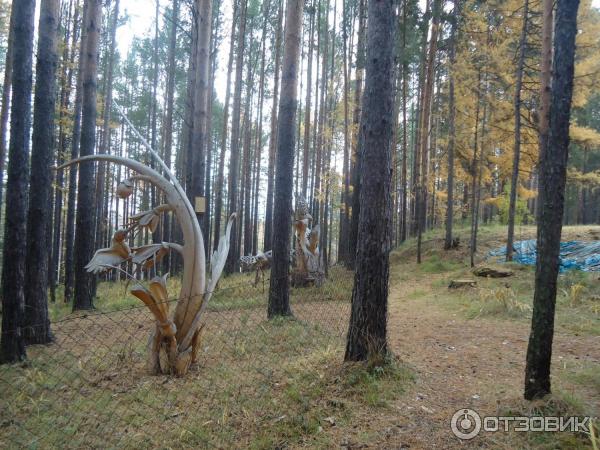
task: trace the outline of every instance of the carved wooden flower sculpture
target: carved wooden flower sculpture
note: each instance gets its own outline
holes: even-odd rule
[[[169,299],[166,283],[166,275],[153,278],[146,287],[140,282],[130,291],[147,306],[156,320],[156,326],[151,335],[148,358],[150,371],[155,374],[162,372],[184,375],[195,358],[199,348],[200,332],[204,325],[206,307],[222,273],[229,249],[229,237],[235,213],[229,219],[225,234],[220,240],[218,248],[211,258],[211,276],[207,283],[206,265],[203,236],[193,208],[180,184],[166,165],[150,147],[150,152],[158,161],[166,176],[137,161],[121,157],[108,155],[92,155],[73,160],[63,165],[59,169],[86,161],[105,161],[125,166],[136,174],[118,185],[117,192],[118,197],[127,197],[133,192],[135,180],[139,180],[149,184],[162,191],[166,199],[166,203],[131,217],[127,228],[116,232],[110,248],[98,250],[86,268],[89,272],[97,273],[130,261],[144,269],[156,268],[158,261],[172,250],[179,252],[183,259],[182,286],[173,315],[169,317]],[[127,233],[137,228],[147,228],[151,233],[155,230],[163,213],[173,212],[182,228],[184,244],[166,243],[152,244],[130,249],[126,242]]]
[[[172,206],[167,204],[163,204],[149,211],[142,212],[137,214],[130,217],[130,224],[133,226],[137,226],[141,228],[146,228],[152,233],[155,231],[160,221],[160,217],[163,213],[173,210]]]
[[[123,199],[127,198],[133,193],[134,189],[134,181],[130,179],[127,179],[120,182],[117,187],[116,192],[117,197]]]
[[[130,259],[131,255],[131,251],[128,245],[125,241],[127,234],[127,230],[118,230],[113,235],[111,247],[97,250],[92,259],[85,267],[88,272],[99,273],[113,268]]]

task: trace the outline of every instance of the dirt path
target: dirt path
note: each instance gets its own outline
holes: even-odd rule
[[[444,300],[442,293],[429,292],[426,296],[415,298],[414,291],[430,290],[428,286],[405,284],[393,286],[390,297],[389,326],[391,346],[395,354],[416,371],[416,383],[396,405],[398,416],[381,424],[383,437],[377,445],[382,448],[511,448],[510,438],[497,433],[480,436],[470,441],[460,441],[451,433],[450,420],[456,411],[462,408],[471,408],[483,414],[505,413],[510,406],[518,406],[521,402],[525,357],[529,328],[525,323],[484,319],[468,320],[439,306]],[[578,336],[558,333],[555,338],[553,366],[553,374],[583,364],[600,364],[600,337]],[[574,387],[558,383],[555,376],[554,386],[567,391]]]

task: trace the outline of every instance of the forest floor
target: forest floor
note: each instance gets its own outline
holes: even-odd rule
[[[522,400],[526,349],[529,335],[533,286],[533,268],[510,264],[516,275],[508,278],[490,279],[474,277],[467,265],[469,250],[463,247],[447,252],[441,251],[442,242],[437,231],[426,240],[424,263],[417,266],[414,247],[410,245],[392,254],[391,287],[389,305],[389,323],[390,347],[400,360],[414,371],[415,383],[393,403],[394,413],[361,418],[370,429],[370,439],[364,441],[369,447],[388,448],[532,448],[591,448],[589,437],[570,433],[483,432],[471,441],[460,441],[451,433],[450,422],[455,411],[469,407],[483,416],[560,415],[600,416],[600,281],[598,273],[569,272],[560,276],[552,372],[553,396],[547,400],[529,404]],[[489,250],[502,245],[505,230],[502,226],[482,229],[478,255],[486,255]],[[600,234],[600,227],[566,227],[562,239],[596,240]],[[447,289],[451,279],[475,279],[478,286],[455,290]],[[535,238],[535,228],[528,227],[519,230],[517,240]],[[467,233],[459,233],[465,242]]]
[[[292,306],[297,320],[267,321],[264,316],[267,287],[251,287],[253,274],[226,278],[210,309],[202,359],[184,379],[148,376],[145,367],[145,347],[151,319],[147,310],[126,294],[124,283],[101,283],[96,313],[70,313],[68,305],[52,304],[53,329],[57,338],[54,345],[29,347],[27,364],[0,367],[0,448],[333,448],[430,449],[434,448],[563,449],[592,448],[588,435],[568,433],[482,432],[471,441],[461,441],[451,433],[450,422],[455,412],[468,407],[483,416],[559,415],[600,416],[600,282],[598,273],[570,272],[560,275],[552,372],[553,396],[543,401],[528,404],[521,399],[533,290],[533,267],[510,264],[513,277],[496,279],[474,277],[468,264],[467,231],[456,230],[462,244],[452,251],[443,251],[440,229],[425,235],[423,264],[416,265],[415,242],[409,241],[391,254],[389,313],[389,346],[395,357],[386,365],[343,364],[343,334],[347,326],[352,273],[334,266],[329,279],[322,287],[292,290]],[[482,227],[477,261],[482,265],[489,251],[503,245],[505,226]],[[563,240],[599,240],[600,227],[565,227]],[[475,287],[448,289],[449,281],[468,278],[478,281]],[[517,240],[535,237],[533,226],[517,229]],[[169,288],[176,292],[178,280],[173,279]]]

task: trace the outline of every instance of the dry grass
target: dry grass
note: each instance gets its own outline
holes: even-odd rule
[[[476,289],[447,290],[449,279],[471,276],[464,234],[461,249],[443,252],[439,231],[426,236],[424,264],[416,266],[413,241],[392,254],[389,332],[391,349],[400,356],[376,367],[343,364],[344,337],[348,322],[352,274],[336,266],[324,287],[293,290],[291,303],[296,319],[265,320],[267,280],[254,288],[254,274],[223,278],[211,304],[199,362],[186,377],[148,376],[145,369],[146,341],[153,321],[149,313],[118,283],[100,284],[95,312],[73,314],[62,304],[51,305],[56,344],[28,349],[30,362],[17,366],[0,366],[0,448],[331,448],[341,446],[347,448],[450,448],[460,445],[449,429],[448,420],[456,409],[472,405],[487,413],[512,411],[526,413],[531,404],[519,402],[533,283],[533,269],[514,265],[515,276],[508,279],[480,279]],[[553,368],[554,397],[536,407],[544,411],[584,414],[597,413],[600,384],[595,338],[600,334],[597,276],[571,272],[561,276],[557,315],[556,358]],[[532,435],[514,434],[479,437],[474,444],[486,448],[587,448],[588,437],[553,433]],[[504,227],[483,228],[481,234],[479,261],[488,250],[502,245]],[[566,230],[567,239],[587,237],[587,228]],[[530,237],[534,228],[520,230],[518,239]],[[171,279],[169,290],[176,294],[179,280]]]
[[[357,411],[385,409],[387,401],[400,394],[411,378],[408,370],[395,361],[373,369],[357,365],[343,366],[344,335],[349,313],[348,296],[351,274],[340,268],[333,268],[329,282],[321,288],[295,289],[292,299],[293,319],[266,320],[265,294],[261,286],[251,287],[251,278],[244,275],[225,279],[210,308],[198,363],[186,377],[179,379],[168,376],[148,376],[145,367],[146,343],[153,321],[147,310],[123,296],[124,285],[101,285],[96,303],[97,311],[69,314],[62,305],[55,305],[54,316],[59,317],[52,327],[57,340],[52,345],[30,347],[28,362],[15,366],[0,366],[0,394],[6,407],[0,408],[0,448],[166,448],[170,447],[267,448],[290,446],[328,447],[332,444],[332,427],[343,427]],[[177,280],[172,280],[170,288],[176,289]],[[106,312],[117,306],[118,312]]]

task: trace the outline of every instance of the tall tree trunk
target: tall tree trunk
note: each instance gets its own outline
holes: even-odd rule
[[[206,169],[204,195],[206,199],[206,217],[204,221],[204,229],[202,230],[205,241],[205,256],[209,261],[211,253],[211,218],[210,213],[212,205],[211,200],[212,196],[211,192],[211,188],[214,183],[214,179],[212,172],[214,147],[213,124],[214,87],[218,53],[218,44],[217,39],[220,32],[220,12],[219,14],[220,3],[217,3],[217,8],[212,13],[214,23],[211,27],[210,50],[210,64],[207,100],[206,137],[205,141],[206,161]]]
[[[54,123],[56,80],[56,71],[58,60],[57,40],[58,42],[59,0],[42,0],[39,23],[34,106],[29,203],[27,226],[27,261],[25,283],[25,339],[27,344],[39,344],[51,342],[52,338],[48,313],[48,263],[49,259],[48,232],[51,228],[51,208],[47,207],[51,203],[52,169],[54,150]]]
[[[478,154],[479,148],[479,127],[481,100],[481,67],[478,71],[476,107],[474,135],[473,142],[473,157],[470,170],[472,178],[471,183],[471,213],[470,236],[470,263],[471,267],[474,267],[474,255],[476,251],[476,242],[475,225],[477,217],[476,205],[477,197],[477,192],[479,188],[478,181],[478,164],[481,164],[482,157]]]
[[[540,108],[538,129],[539,131],[539,161],[543,160],[548,138],[550,118],[551,87],[552,69],[552,59],[553,29],[554,23],[553,16],[554,0],[543,0],[542,9],[543,20],[542,27],[541,57],[540,72]],[[538,197],[535,206],[536,219],[539,223],[538,215],[540,211],[539,206],[544,202],[541,197],[543,193],[539,186],[539,174],[537,178],[538,190]]]
[[[252,169],[251,147],[252,121],[251,108],[253,92],[253,70],[251,62],[251,58],[248,58],[248,65],[246,87],[246,102],[244,116],[244,126],[242,152],[242,175],[241,186],[242,186],[240,202],[240,210],[243,216],[239,218],[240,225],[240,230],[243,229],[243,254],[249,254],[251,250],[251,213],[250,209],[251,201],[251,175]],[[240,233],[240,240],[242,236]]]
[[[310,147],[310,126],[311,110],[312,88],[312,71],[315,24],[315,8],[314,3],[308,7],[308,13],[310,14],[309,23],[308,56],[307,57],[307,84],[305,105],[304,112],[305,116],[304,129],[303,157],[302,172],[302,198],[306,200],[306,198],[308,191],[308,175]]]
[[[228,202],[228,207],[230,215],[238,211],[238,191],[240,148],[240,127],[241,105],[242,83],[243,67],[246,37],[247,6],[248,0],[241,0],[240,21],[238,30],[235,85],[232,115],[231,150],[229,169]],[[241,220],[233,226],[230,238],[230,248],[225,267],[225,272],[231,274],[238,271],[239,265],[239,249],[240,237],[238,232]]]
[[[338,248],[338,261],[346,264],[348,257],[348,235],[350,208],[349,202],[350,196],[350,147],[349,124],[349,67],[348,46],[348,21],[347,0],[342,0],[342,26],[343,58],[343,101],[344,123],[343,127],[344,135],[343,172],[343,183],[341,197]]]
[[[471,267],[474,267],[474,256],[477,250],[477,243],[481,200],[482,192],[482,181],[484,162],[486,157],[485,150],[485,146],[487,130],[487,118],[488,104],[484,102],[482,120],[481,142],[480,147],[480,155],[479,160],[477,163],[477,169],[476,182],[474,186],[474,191],[472,213],[471,241],[470,244],[470,259]],[[486,74],[484,85],[485,89],[486,96],[488,91],[487,74]]]
[[[366,0],[359,0],[359,24],[357,42],[356,71],[356,86],[355,91],[353,119],[354,128],[352,149],[353,155],[350,172],[352,181],[352,206],[348,244],[348,268],[354,270],[355,266],[358,242],[358,236],[360,209],[360,173],[362,169],[361,162],[362,145],[361,138],[362,134],[358,130],[361,119],[362,85],[363,73],[366,61],[365,48],[366,8],[365,4]]]
[[[420,157],[421,171],[420,185],[418,185],[416,211],[417,219],[417,262],[421,264],[421,259],[422,235],[426,227],[427,196],[428,190],[428,170],[430,134],[431,108],[433,98],[435,75],[435,64],[437,48],[437,41],[442,4],[441,0],[434,0],[433,5],[433,16],[429,49],[425,74],[425,78],[420,126]]]
[[[421,172],[421,150],[422,128],[423,110],[425,91],[428,49],[427,40],[429,33],[429,27],[431,0],[426,0],[426,7],[423,19],[421,36],[422,42],[419,69],[417,96],[415,128],[414,149],[412,165],[413,165],[411,178],[413,198],[414,200],[411,205],[411,226],[412,234],[417,235],[419,231],[421,182],[422,173]],[[418,260],[420,257],[420,251],[418,251]]]
[[[78,35],[79,1],[70,0],[70,6],[69,19],[73,18],[72,25],[67,24],[66,29],[62,64],[59,121],[58,149],[57,164],[62,164],[65,160],[68,142],[65,121],[70,103],[76,51],[76,46]],[[63,201],[64,175],[63,171],[58,171],[56,175],[53,227],[53,236],[51,266],[49,272],[51,302],[56,302],[56,286],[60,279],[61,246],[63,230]]]
[[[281,98],[279,106],[279,115],[276,164],[275,200],[274,207],[273,254],[268,305],[268,318],[292,314],[289,303],[289,265],[293,178],[293,171],[295,140],[295,124],[297,105],[298,68],[299,62],[304,0],[288,0],[286,10],[285,33],[281,85]]]
[[[177,28],[179,21],[179,0],[173,0],[172,5],[172,14],[169,35],[168,61],[167,74],[166,103],[166,108],[164,130],[164,143],[163,158],[167,166],[170,168],[173,151],[172,149],[173,143],[173,126],[174,122],[173,118],[175,94],[175,82],[177,66],[176,54],[177,40]],[[165,214],[163,221],[163,235],[162,240],[166,242],[172,241],[171,232],[172,228],[171,215]],[[165,272],[170,271],[170,257],[165,258],[164,267]]]
[[[14,0],[12,6],[13,10],[11,24],[14,38],[13,57],[11,120],[8,169],[7,167],[6,218],[4,228],[4,244],[2,274],[2,329],[0,341],[2,363],[16,362],[26,358],[25,343],[23,335],[25,294],[25,277],[27,248],[25,239],[26,233],[28,187],[29,175],[29,148],[32,76],[32,63],[34,28],[35,0]]]
[[[231,85],[231,77],[234,53],[234,39],[230,39],[230,43],[227,74],[225,102],[223,108],[223,126],[221,134],[220,152],[217,178],[215,190],[214,234],[213,243],[213,250],[217,250],[220,237],[221,221],[223,202],[224,168],[226,155],[227,139]],[[234,7],[231,31],[231,36],[235,36],[235,27],[238,16],[238,3],[234,1]]]
[[[577,14],[580,0],[558,0],[555,26],[553,74],[548,138],[543,156],[540,160],[540,188],[542,192],[537,237],[538,256],[536,265],[535,286],[532,321],[526,361],[524,397],[529,400],[542,397],[551,392],[550,370],[551,362],[560,245],[564,207],[564,198],[569,141],[569,129],[574,72],[575,43],[577,32]]]
[[[75,165],[69,169],[69,183],[68,202],[67,221],[65,233],[65,274],[64,303],[72,302],[75,280],[74,246],[75,236],[75,219],[77,191],[78,165]],[[80,141],[81,135],[81,121],[83,90],[83,76],[85,44],[87,37],[87,31],[86,26],[87,20],[88,2],[84,0],[84,10],[82,15],[81,28],[81,38],[79,52],[79,62],[74,109],[73,127],[71,145],[71,159],[77,158],[79,154]]]
[[[262,28],[261,45],[261,62],[259,88],[258,121],[258,127],[256,135],[256,151],[255,160],[256,170],[254,184],[254,197],[252,235],[252,255],[258,252],[258,205],[260,181],[260,172],[263,144],[263,114],[265,79],[266,57],[266,45],[268,18],[270,14],[271,4],[271,0],[264,1],[264,8],[263,12],[264,16]]]
[[[454,16],[451,27],[451,33],[449,45],[449,62],[450,64],[448,78],[449,82],[448,103],[449,114],[448,131],[448,144],[447,193],[447,203],[445,227],[445,239],[444,248],[447,250],[453,247],[454,194],[454,177],[455,169],[454,165],[455,149],[455,118],[456,114],[455,99],[455,70],[454,66],[456,62],[456,49],[458,21],[460,16],[460,0],[454,0]]]
[[[323,151],[325,135],[325,129],[326,123],[325,118],[326,114],[326,103],[328,86],[327,82],[328,68],[328,40],[329,36],[328,29],[329,20],[330,0],[327,0],[325,8],[324,31],[319,27],[319,33],[322,50],[322,71],[320,80],[321,84],[321,95],[319,109],[319,119],[316,125],[318,128],[317,134],[318,138],[315,151],[316,155],[315,174],[315,180],[313,194],[313,211],[312,216],[315,224],[322,221],[322,204],[321,200],[324,196],[324,190],[321,185],[323,170]]]
[[[525,0],[523,12],[523,22],[519,44],[519,53],[515,76],[514,113],[515,126],[514,137],[513,160],[508,216],[508,231],[506,253],[506,261],[512,261],[513,257],[513,250],[515,219],[517,196],[519,180],[519,173],[521,137],[521,95],[525,58],[528,23],[529,7],[529,1]]]
[[[103,125],[99,148],[99,154],[106,154],[110,152],[110,123],[112,104],[114,65],[116,42],[116,32],[118,24],[119,4],[119,0],[114,0],[114,9],[110,31],[110,39],[109,48],[107,54],[108,61],[104,75],[104,80],[105,90],[104,95],[103,116],[102,121]],[[106,194],[105,188],[107,167],[106,163],[99,162],[96,183],[96,247],[104,246],[107,239],[108,221],[108,212],[104,205]]]
[[[79,173],[75,241],[75,285],[73,309],[78,310],[93,309],[93,301],[95,280],[94,275],[87,272],[85,267],[92,257],[94,252],[95,206],[94,199],[94,166],[92,162],[87,162],[79,165]],[[88,9],[86,15],[86,35],[83,69],[83,84],[80,155],[85,156],[94,154],[96,141],[95,130],[97,112],[96,105],[98,44],[101,25],[102,0],[88,0]]]
[[[112,97],[112,83],[114,62],[115,40],[111,37],[116,35],[116,30],[118,19],[118,0],[115,0],[116,10],[116,15],[114,15],[111,23],[109,47],[105,53],[105,59],[103,77],[103,92],[104,98],[102,109],[102,120],[103,124],[98,145],[98,154],[105,154],[109,151],[110,145],[110,116]],[[95,233],[95,247],[101,247],[105,244],[108,225],[107,211],[104,206],[105,204],[105,188],[107,176],[107,164],[104,162],[97,162],[97,174],[95,182],[95,224],[96,228]],[[154,116],[154,102],[153,102],[150,116]],[[107,1],[109,6],[111,1]],[[105,36],[100,39],[106,39]]]
[[[402,29],[402,118],[403,122],[402,139],[402,160],[401,191],[402,194],[401,205],[400,241],[403,242],[407,240],[408,188],[407,168],[408,162],[408,132],[407,109],[408,87],[408,79],[409,75],[408,60],[406,52],[407,45],[406,34],[408,0],[404,0],[403,4],[402,13],[403,22]]]
[[[267,191],[265,221],[265,228],[263,248],[265,252],[272,249],[273,224],[273,213],[275,166],[276,153],[277,149],[278,123],[278,118],[277,114],[280,76],[281,52],[281,44],[283,31],[283,14],[284,8],[281,0],[278,7],[278,18],[275,42],[275,59],[274,80],[273,99],[271,113],[271,129],[269,145],[269,155],[267,185]]]
[[[362,167],[360,177],[360,213],[356,262],[351,312],[345,356],[345,361],[383,360],[387,353],[387,310],[389,267],[389,253],[391,249],[391,161],[390,141],[392,134],[393,112],[392,58],[394,45],[393,32],[393,0],[370,0],[368,6],[366,79],[361,128],[363,143],[361,150]]]
[[[5,67],[2,94],[2,105],[0,109],[0,177],[4,175],[7,147],[7,137],[9,116],[12,85],[13,58],[14,36],[14,27],[13,25],[15,8],[11,8],[11,12],[5,61]],[[2,211],[3,197],[3,183],[0,183],[0,211]]]
[[[210,72],[210,43],[212,24],[212,0],[195,0],[198,13],[197,18],[198,39],[196,63],[196,81],[194,107],[194,117],[192,139],[190,148],[191,152],[190,158],[192,166],[192,175],[191,186],[192,198],[204,196],[204,190],[206,166],[206,160],[207,138],[209,134],[207,128],[208,87]],[[204,222],[209,220],[208,211],[197,215],[201,228],[205,230]]]
[[[197,11],[195,0],[191,4],[192,27],[190,41],[189,61],[187,75],[185,118],[183,122],[182,139],[182,152],[180,158],[185,185],[186,193],[191,200],[192,167],[191,154],[192,156],[192,140],[194,116],[194,109],[197,69],[196,70],[197,60],[197,50],[198,40],[197,19],[196,21]]]

